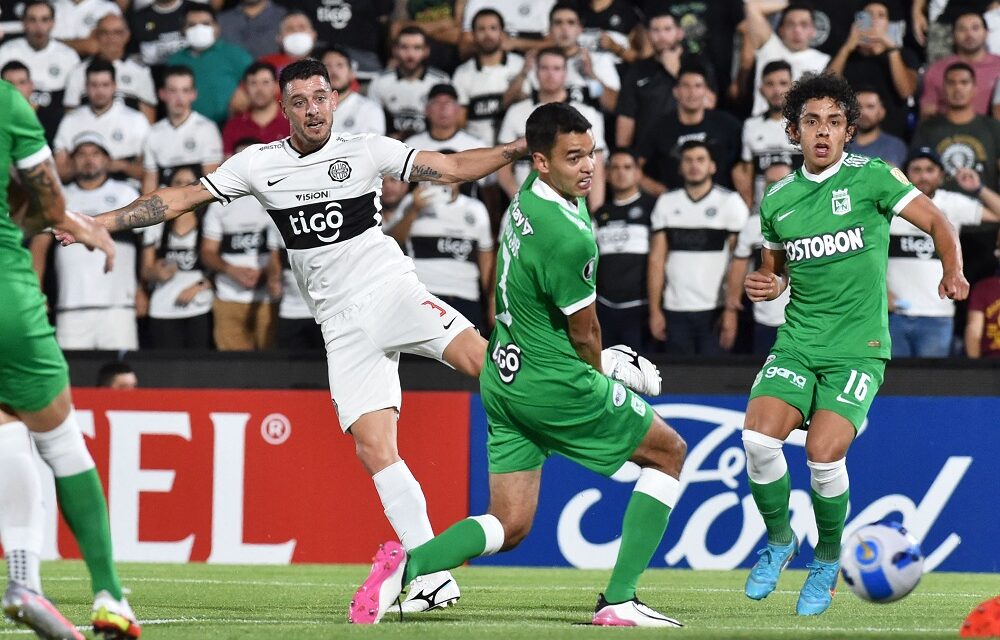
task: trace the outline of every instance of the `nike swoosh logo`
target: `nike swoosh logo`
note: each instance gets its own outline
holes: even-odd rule
[[[444,329],[446,330],[450,329],[456,318],[457,317],[453,317],[445,326],[444,324]]]
[[[860,404],[857,403],[846,399],[841,396],[843,395],[838,394],[836,398],[837,401],[846,404],[857,407],[860,407]]]
[[[777,216],[776,221],[781,221],[792,214],[797,210],[791,210],[781,215]]]
[[[651,80],[651,78],[647,77],[646,78],[642,78],[638,80],[637,80],[636,84],[638,87],[642,87],[649,83]]]
[[[273,181],[268,179],[267,184],[269,186],[273,186],[291,176],[285,176],[283,177]]]

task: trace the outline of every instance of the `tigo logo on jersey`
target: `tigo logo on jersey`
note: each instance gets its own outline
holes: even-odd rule
[[[784,246],[787,259],[793,261],[806,260],[825,257],[831,255],[847,253],[864,248],[863,227],[856,228],[839,231],[834,234],[827,234],[785,242]]]
[[[840,190],[833,190],[832,195],[832,213],[835,215],[844,215],[851,212],[851,200],[847,189],[842,189]]]

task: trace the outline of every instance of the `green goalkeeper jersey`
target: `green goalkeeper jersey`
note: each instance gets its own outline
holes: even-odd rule
[[[51,152],[46,142],[43,129],[27,100],[7,81],[0,80],[0,146],[0,263],[10,266],[11,260],[26,261],[30,268],[30,257],[22,245],[22,232],[10,217],[10,206],[7,193],[10,180],[10,170],[12,165],[22,168],[29,168],[37,165],[51,156]]]
[[[531,172],[511,203],[500,235],[495,295],[496,323],[488,347],[487,359],[480,377],[483,394],[495,394],[525,405],[547,406],[585,397],[601,384],[602,376],[576,353],[569,339],[567,317],[595,301],[598,250],[589,215],[582,197],[572,205]]]
[[[775,349],[789,349],[825,357],[890,357],[886,279],[890,220],[920,193],[898,168],[893,168],[881,160],[844,152],[842,159],[818,175],[811,174],[803,167],[775,183],[769,188],[760,205],[762,235],[767,248],[785,251],[791,286],[791,299],[785,311],[786,322],[779,330]]]

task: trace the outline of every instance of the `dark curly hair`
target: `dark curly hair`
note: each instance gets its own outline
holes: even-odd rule
[[[856,127],[860,114],[860,107],[853,89],[843,77],[827,73],[822,74],[806,73],[792,85],[785,98],[782,114],[786,121],[786,133],[791,141],[797,145],[798,141],[792,139],[791,131],[792,127],[797,128],[805,103],[812,99],[829,98],[842,107],[846,116],[849,139]]]

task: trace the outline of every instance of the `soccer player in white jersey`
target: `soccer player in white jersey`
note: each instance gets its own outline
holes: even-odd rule
[[[397,452],[395,435],[401,397],[397,368],[400,351],[436,358],[468,376],[478,376],[484,362],[486,341],[451,307],[427,291],[414,274],[414,264],[382,230],[379,198],[383,175],[392,174],[405,181],[451,183],[475,180],[509,163],[525,151],[524,141],[452,154],[413,150],[397,140],[371,135],[351,136],[330,134],[338,96],[331,88],[325,65],[310,58],[290,64],[281,73],[282,104],[293,134],[280,142],[252,146],[228,159],[219,169],[187,187],[159,189],[98,218],[110,231],[145,226],[175,218],[213,200],[224,204],[251,194],[266,208],[283,237],[297,282],[326,338],[331,391],[343,430],[354,436],[357,456],[374,481],[387,517],[406,548],[421,544],[433,537],[422,490]],[[423,610],[449,604],[460,596],[450,574],[444,573],[421,577],[411,588],[403,610]],[[73,241],[72,236],[59,235],[64,243]]]

